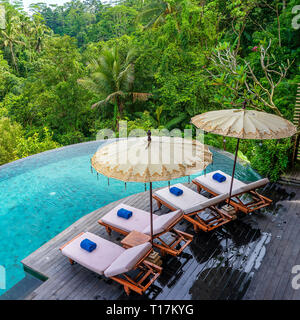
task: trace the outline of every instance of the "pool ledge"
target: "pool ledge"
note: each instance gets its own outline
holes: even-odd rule
[[[166,300],[203,299],[220,297],[226,299],[300,299],[300,290],[294,290],[291,286],[291,270],[294,264],[300,264],[300,252],[299,248],[300,238],[299,229],[300,217],[295,213],[300,212],[300,192],[291,187],[286,188],[288,195],[297,195],[286,199],[281,198],[283,187],[279,184],[269,186],[274,198],[277,191],[278,198],[270,210],[248,216],[241,216],[236,220],[213,232],[194,234],[194,240],[190,246],[186,248],[181,256],[177,258],[167,256],[164,261],[164,271],[162,275],[143,297],[132,294],[129,298],[123,293],[122,287],[76,264],[71,266],[58,248],[82,231],[89,231],[118,244],[123,237],[114,232],[109,237],[104,228],[98,225],[97,220],[121,202],[149,211],[149,193],[145,192],[124,198],[92,212],[83,217],[21,261],[25,268],[48,279],[26,297],[25,300],[92,300],[103,299],[107,300],[124,299],[155,299]],[[228,247],[221,247],[224,235],[227,242],[231,244],[230,252],[236,254],[243,248],[242,257],[236,255],[236,264],[226,266]],[[193,233],[192,229],[187,222],[180,223],[177,228]],[[155,213],[160,214],[168,211],[164,209]],[[209,253],[210,257],[203,259]]]

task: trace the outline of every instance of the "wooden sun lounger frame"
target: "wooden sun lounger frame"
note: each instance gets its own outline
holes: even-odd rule
[[[180,255],[185,248],[191,243],[193,239],[193,235],[187,233],[176,229],[174,227],[178,222],[182,220],[183,217],[181,216],[174,221],[168,228],[168,229],[158,234],[154,235],[153,240],[159,241],[157,242],[153,241],[153,246],[159,249],[162,255],[169,254],[175,256]],[[129,234],[129,232],[108,224],[104,222],[101,219],[97,221],[101,225],[105,227],[108,234],[111,235],[111,231],[113,230],[125,236]],[[160,237],[167,232],[173,234],[174,240],[169,243],[167,243]],[[181,249],[176,249],[177,245],[181,244],[181,241],[185,243],[179,248]]]
[[[258,188],[244,192],[239,193],[233,196],[232,197],[230,201],[230,205],[234,207],[236,211],[240,211],[246,214],[248,214],[259,209],[269,206],[272,202],[272,200],[258,193],[256,190],[257,189],[264,187],[267,183],[266,184],[261,186]],[[192,182],[197,186],[197,190],[199,194],[200,193],[202,189],[206,191],[215,196],[216,196],[220,195],[210,189],[205,186],[204,186],[196,180],[192,180]],[[241,200],[241,196],[248,193],[252,195],[252,201],[246,203]],[[228,204],[228,199],[226,201]]]
[[[228,223],[234,219],[234,217],[228,214],[224,211],[219,209],[215,206],[211,206],[206,208],[183,215],[183,218],[193,224],[194,229],[195,233],[201,230],[208,232],[217,228],[224,224]],[[157,196],[158,195],[153,195],[153,198],[156,200],[159,210],[163,204],[165,206],[172,211],[178,210],[179,209],[174,207]],[[209,208],[213,217],[212,218],[205,220],[199,217],[197,214]]]
[[[162,268],[146,260],[146,259],[152,251],[152,247],[135,265],[130,271],[140,269],[140,272],[133,278],[124,273],[117,276],[113,276],[109,278],[119,283],[124,287],[124,290],[128,296],[131,290],[136,292],[142,295],[149,287],[160,275],[162,271]],[[82,232],[75,237],[59,248],[61,250],[77,238],[81,236],[85,232]],[[75,261],[71,260],[73,259],[68,258],[69,262],[73,265]]]

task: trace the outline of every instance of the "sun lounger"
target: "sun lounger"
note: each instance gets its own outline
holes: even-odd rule
[[[247,184],[235,178],[233,181],[232,198],[230,204],[237,210],[239,210],[245,213],[249,213],[267,206],[269,206],[273,201],[255,191],[269,183],[269,180],[266,178]],[[206,191],[215,196],[217,196],[225,192],[228,192],[230,188],[231,176],[219,170],[200,176],[196,178],[192,181],[197,187],[199,194],[202,189]],[[220,183],[214,180],[212,177],[216,172],[220,173],[226,177],[226,181]],[[242,196],[246,194],[251,195],[251,200],[248,202],[242,200]]]
[[[183,217],[183,212],[179,210],[160,216],[153,214],[153,229],[154,239],[153,245],[159,249],[163,255],[165,253],[177,256],[189,245],[193,238],[193,236],[189,234],[176,229],[174,227]],[[110,211],[99,220],[98,223],[104,226],[110,235],[112,229],[113,230],[124,235],[128,234],[134,230],[145,234],[150,235],[150,213],[146,211],[129,206],[124,204],[120,204]],[[133,212],[132,216],[128,219],[124,219],[118,216],[117,213],[120,207]],[[161,237],[168,234],[172,236],[171,243]],[[179,244],[181,248],[178,248]]]
[[[146,259],[152,250],[151,244],[148,242],[129,249],[125,249],[118,245],[89,232],[81,233],[60,248],[62,254],[69,258],[70,263],[72,264],[76,262],[86,268],[100,275],[103,275],[123,285],[125,291],[129,296],[130,290],[132,290],[142,295],[147,289],[157,278],[161,274],[162,268],[153,264],[146,260]],[[86,251],[80,247],[80,242],[86,238],[96,243],[97,245],[96,249],[91,252]],[[130,277],[127,273],[138,268],[140,271],[134,278]]]
[[[171,210],[182,210],[184,214],[183,218],[192,223],[194,226],[195,231],[201,230],[206,231],[210,231],[222,225],[231,221],[233,217],[217,207],[217,205],[225,201],[228,197],[228,193],[209,199],[188,188],[181,184],[176,184],[175,186],[183,190],[183,194],[179,196],[174,195],[169,192],[169,188],[164,188],[157,191],[153,194],[153,197],[157,202],[159,209],[163,204]],[[209,213],[205,212],[209,209]]]

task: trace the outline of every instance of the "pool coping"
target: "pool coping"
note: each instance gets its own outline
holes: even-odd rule
[[[95,144],[101,142],[101,141],[112,142],[118,139],[123,139],[121,138],[113,138],[109,139],[95,140],[84,142],[68,145],[61,147],[52,149],[42,152],[35,154],[19,159],[10,162],[2,165],[0,166],[0,170],[11,166],[15,164],[23,162],[26,160],[34,158],[42,154],[46,154],[51,153],[58,152],[65,149],[73,147],[78,145],[82,145]],[[234,154],[233,154],[229,152],[207,144],[208,148],[221,153],[225,155],[231,159],[234,160]],[[243,165],[250,164],[245,161],[239,158],[237,158],[237,162]],[[256,173],[257,171],[251,167]]]
[[[48,150],[46,151],[35,154],[19,159],[18,159],[2,165],[0,166],[0,170],[4,168],[6,168],[13,165],[13,164],[20,163],[28,159],[31,159],[38,156],[42,154],[45,154],[57,152],[65,149],[70,148],[77,145],[83,145],[93,144],[97,142],[104,141],[112,141],[116,139],[106,139],[104,140],[96,140],[85,142],[78,143],[65,146]]]

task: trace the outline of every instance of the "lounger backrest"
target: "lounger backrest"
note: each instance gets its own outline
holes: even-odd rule
[[[225,193],[220,195],[209,199],[196,206],[192,208],[194,210],[189,212],[193,212],[197,211],[202,210],[211,206],[214,206],[220,203],[229,197],[229,194],[227,193]]]
[[[151,244],[148,242],[131,248],[126,250],[104,271],[104,275],[107,277],[111,277],[117,275],[125,273],[131,270],[136,264],[151,248]]]
[[[183,215],[183,212],[180,210],[176,210],[178,211],[171,212],[160,216],[155,219],[153,223],[153,234],[155,235],[167,230],[170,225],[181,216]],[[151,231],[150,230],[150,226],[147,226],[142,232],[145,234],[150,235]]]
[[[233,196],[242,193],[249,192],[249,191],[257,189],[269,183],[269,179],[265,178],[264,178],[246,185],[242,187],[235,190],[232,194]]]

